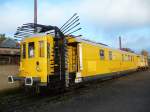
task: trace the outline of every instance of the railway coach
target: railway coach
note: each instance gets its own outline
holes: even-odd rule
[[[20,81],[24,86],[29,87],[34,87],[38,92],[40,87],[53,88],[65,88],[73,85],[79,83],[99,78],[103,78],[110,77],[127,73],[143,68],[147,68],[148,64],[147,63],[147,57],[133,53],[120,50],[112,48],[104,44],[100,43],[94,42],[70,35],[63,35],[61,31],[57,27],[49,26],[48,30],[53,30],[54,30],[54,34],[48,33],[40,33],[32,35],[31,37],[25,38],[21,41],[21,56],[19,74],[15,77],[10,75],[7,80],[11,83],[14,83],[16,81]],[[47,30],[44,26],[45,29]]]

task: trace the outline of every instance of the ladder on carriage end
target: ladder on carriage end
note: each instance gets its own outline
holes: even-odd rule
[[[62,86],[69,87],[69,78],[68,63],[68,55],[67,44],[67,40],[65,36],[63,35],[61,35],[57,32],[55,32],[54,43],[54,75],[56,75],[59,79],[61,81],[61,85],[62,84],[64,85]]]

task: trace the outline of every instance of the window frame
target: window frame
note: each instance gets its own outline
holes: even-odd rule
[[[40,40],[39,42],[38,40],[38,44],[39,48],[37,49],[39,49],[38,56],[41,58],[45,57],[45,42],[42,40]],[[43,49],[43,54],[42,51],[42,47]]]
[[[99,52],[100,60],[105,60],[105,53],[104,49],[100,49]]]
[[[109,59],[110,61],[113,60],[113,52],[111,51],[109,51]]]
[[[124,59],[124,54],[122,54],[122,62],[126,61]]]
[[[128,61],[130,61],[130,55],[128,55]]]
[[[28,45],[28,58],[34,58],[35,56],[35,42],[33,42],[29,42]],[[30,52],[31,54],[30,43],[32,46],[32,43],[33,43],[33,54],[31,56]]]
[[[47,58],[50,58],[50,44],[51,43],[47,42]]]
[[[21,59],[26,59],[27,55],[26,57],[26,43],[22,43],[21,50]]]

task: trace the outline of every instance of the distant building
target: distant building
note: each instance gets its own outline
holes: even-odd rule
[[[5,64],[3,65],[10,64],[19,64],[20,56],[20,52],[19,45],[15,40],[11,39],[6,39],[0,42],[0,64],[2,65]]]
[[[150,56],[148,56],[148,63],[150,67]]]
[[[20,48],[19,43],[16,41],[10,38],[6,38],[6,39],[0,42],[0,47],[3,48]]]
[[[19,64],[20,53],[18,52],[20,52],[19,49],[13,48],[0,48],[0,64]]]

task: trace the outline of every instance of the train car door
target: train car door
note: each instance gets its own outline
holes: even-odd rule
[[[68,55],[69,59],[68,57],[69,69],[69,74],[76,74],[77,71],[78,73],[78,58],[77,45],[79,43],[75,42],[71,42],[73,43],[69,43],[68,46]]]

